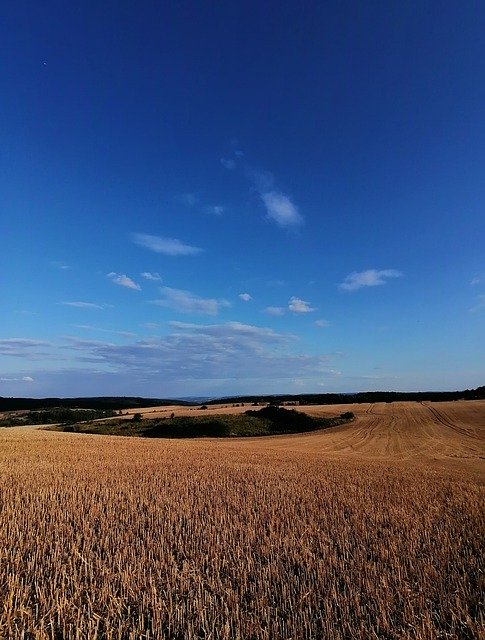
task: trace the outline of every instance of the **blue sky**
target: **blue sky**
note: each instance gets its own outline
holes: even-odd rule
[[[0,396],[139,395],[161,397],[255,393],[349,392],[364,390],[443,390],[475,387],[485,382],[485,114],[485,4],[477,2],[176,2],[19,2],[5,2],[0,23],[0,203],[1,231]]]

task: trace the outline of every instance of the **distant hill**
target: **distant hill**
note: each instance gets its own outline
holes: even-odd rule
[[[184,406],[191,406],[197,404],[197,402],[185,400],[144,398],[140,397],[92,397],[70,398],[46,398],[42,399],[26,398],[8,398],[0,397],[0,411],[29,410],[62,407],[86,409],[111,410],[140,408],[145,407],[177,405]]]
[[[137,397],[92,397],[70,398],[46,398],[42,399],[26,398],[6,398],[0,397],[0,411],[28,410],[43,409],[57,407],[106,410],[131,409],[147,407],[176,405],[183,406],[195,406],[202,402],[207,405],[222,403],[235,404],[272,404],[293,403],[301,405],[366,403],[402,401],[449,401],[462,399],[467,400],[485,399],[485,386],[481,386],[476,389],[470,390],[447,392],[398,392],[376,391],[355,393],[297,394],[235,396],[208,399],[197,397],[182,399],[160,399]]]
[[[289,403],[296,403],[300,405],[341,404],[366,403],[402,401],[451,401],[461,399],[470,400],[485,399],[485,385],[473,390],[446,392],[399,392],[377,391],[353,393],[302,394],[295,395],[287,394],[241,396],[226,397],[222,399],[206,401],[208,405],[222,402],[227,403],[261,404],[268,403],[276,404]]]

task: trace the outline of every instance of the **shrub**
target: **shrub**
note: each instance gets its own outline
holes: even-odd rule
[[[340,413],[340,418],[344,419],[345,420],[351,420],[355,418],[355,416],[353,412],[348,411],[341,414]]]
[[[318,422],[306,414],[294,410],[290,410],[274,405],[269,405],[257,411],[247,410],[244,415],[256,417],[270,421],[269,428],[272,431],[309,431],[318,427]]]
[[[203,437],[222,437],[230,435],[230,427],[222,419],[200,420],[196,420],[188,418],[178,418],[167,424],[155,424],[147,428],[143,433],[144,436],[149,437],[186,438]]]

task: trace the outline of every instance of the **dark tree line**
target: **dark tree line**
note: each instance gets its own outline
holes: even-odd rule
[[[284,394],[280,395],[268,395],[238,396],[210,401],[206,404],[215,404],[223,401],[229,403],[249,403],[254,405],[265,404],[279,405],[285,403],[295,403],[302,406],[307,405],[368,403],[402,401],[444,401],[485,399],[485,385],[473,390],[446,392],[400,392],[378,391],[354,393],[301,394],[297,395]]]
[[[134,409],[144,407],[179,405],[184,406],[194,404],[189,402],[165,399],[160,399],[137,397],[93,397],[71,398],[45,398],[41,399],[29,398],[8,398],[0,397],[0,411],[29,410],[35,410],[59,408],[82,409],[105,410]]]
[[[381,391],[363,392],[352,394],[343,393],[284,395],[259,395],[227,397],[208,400],[206,404],[230,403],[271,404],[293,403],[301,405],[330,404],[344,404],[376,402],[411,401],[450,401],[462,399],[467,400],[485,399],[485,386],[481,386],[475,389],[449,392],[397,392]],[[0,411],[33,410],[59,408],[107,410],[132,409],[147,407],[175,405],[188,406],[195,406],[200,403],[178,400],[135,397],[98,397],[76,398],[46,398],[42,399],[26,398],[8,398],[0,397]]]

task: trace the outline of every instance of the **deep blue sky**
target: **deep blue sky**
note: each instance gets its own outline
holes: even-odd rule
[[[4,2],[0,17],[0,201],[1,233],[0,396],[111,395],[180,396],[264,392],[455,389],[477,386],[485,382],[485,4],[478,2],[124,2]]]

